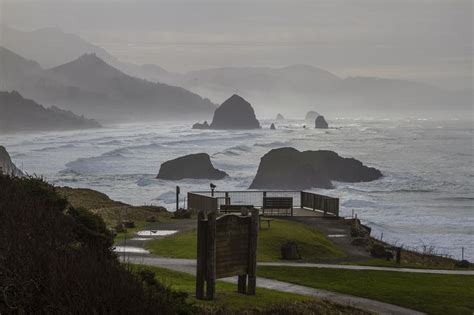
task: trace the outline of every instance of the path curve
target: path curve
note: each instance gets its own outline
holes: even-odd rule
[[[423,313],[395,305],[368,299],[324,290],[307,287],[271,279],[257,277],[257,287],[270,289],[278,291],[292,293],[325,299],[338,304],[350,306],[380,314],[406,315],[411,314],[418,315]],[[188,273],[195,274],[196,266],[195,260],[189,259],[163,258],[159,257],[139,256],[124,256],[119,259],[129,263],[155,266]],[[237,277],[230,277],[219,280],[231,283],[237,283]]]

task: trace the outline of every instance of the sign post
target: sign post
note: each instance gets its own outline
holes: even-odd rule
[[[234,276],[238,276],[238,285],[237,289],[239,293],[254,295],[256,291],[256,261],[258,230],[258,210],[254,208],[249,215],[248,209],[241,215],[229,214],[218,217],[215,211],[210,212],[200,211],[198,217],[196,288],[196,297],[199,299],[213,300],[215,296],[215,285],[216,279]]]

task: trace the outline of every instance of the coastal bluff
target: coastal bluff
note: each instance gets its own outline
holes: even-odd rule
[[[378,179],[383,176],[381,172],[374,168],[365,166],[359,161],[353,158],[345,158],[340,156],[335,152],[326,150],[312,151],[304,151],[302,152],[290,147],[271,150],[262,157],[255,178],[248,189],[281,189],[302,190],[312,188],[321,188],[328,189],[333,188],[332,181],[351,182],[366,182]]]
[[[217,169],[212,165],[209,154],[204,153],[199,153],[182,156],[175,159],[164,162],[161,166],[157,178],[159,179],[168,180],[195,179],[212,179],[217,180],[229,176],[226,172]]]
[[[0,145],[0,174],[12,176],[22,176],[24,175],[22,171],[18,169],[12,161],[10,156],[5,147],[4,147]]]

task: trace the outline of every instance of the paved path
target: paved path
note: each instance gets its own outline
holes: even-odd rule
[[[292,293],[324,299],[343,305],[351,306],[380,314],[391,314],[396,315],[415,314],[424,314],[413,310],[390,304],[359,297],[318,289],[303,286],[265,278],[257,277],[257,287],[270,289],[278,291]],[[169,269],[188,273],[195,274],[195,260],[187,259],[164,258],[144,256],[129,256],[124,259],[131,263],[157,266]],[[231,283],[237,283],[237,277],[224,278],[219,280]]]
[[[380,267],[372,266],[343,265],[333,264],[303,263],[279,262],[259,262],[257,266],[278,266],[301,267],[327,268],[334,269],[359,270],[389,271],[396,272],[418,273],[435,274],[460,275],[467,275],[474,276],[474,271],[468,270],[449,270],[427,269],[403,268]],[[193,270],[196,264],[195,259],[185,259],[144,256],[134,256],[130,255],[127,259],[134,263],[158,266],[175,266],[183,269],[184,270]]]

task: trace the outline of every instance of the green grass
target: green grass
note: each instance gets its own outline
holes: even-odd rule
[[[381,271],[361,271],[294,267],[293,267],[258,267],[258,276],[275,279],[311,287],[349,294],[394,304],[432,314],[467,314],[472,315],[474,311],[474,276],[424,274]]]
[[[285,302],[311,300],[312,298],[300,295],[282,292],[261,288],[257,288],[257,294],[254,296],[245,295],[237,293],[237,285],[220,281],[216,281],[216,298],[214,302],[198,300],[194,298],[195,288],[195,277],[189,274],[158,267],[140,266],[135,266],[136,269],[141,268],[151,270],[156,274],[156,278],[162,283],[176,290],[187,292],[190,296],[190,300],[202,304],[209,304],[226,306],[232,308],[242,308],[251,305],[257,307],[264,307],[277,302]]]
[[[346,255],[321,233],[304,224],[282,220],[272,221],[270,229],[261,229],[259,232],[257,257],[258,261],[276,261],[280,260],[280,248],[283,243],[289,240],[295,241],[298,245],[300,253],[304,261],[318,261],[342,258]],[[146,248],[153,254],[164,257],[185,258],[196,258],[196,230],[191,230],[160,239],[150,241],[145,244]]]
[[[282,314],[345,314],[366,315],[370,313],[347,306],[343,306],[311,297],[261,288],[257,288],[256,295],[245,295],[237,293],[237,285],[220,281],[216,281],[216,295],[215,300],[211,301],[198,300],[194,297],[195,289],[195,277],[189,274],[158,267],[131,265],[131,270],[136,271],[143,269],[154,271],[157,280],[175,290],[185,292],[189,294],[188,301],[196,304],[213,314],[217,311],[227,313],[229,310],[236,314],[246,313],[251,314],[253,310],[267,310],[272,307],[282,311]]]
[[[466,268],[455,267],[455,261],[448,261],[441,263],[433,263],[429,260],[423,261],[421,258],[417,261],[406,260],[402,259],[401,263],[397,264],[394,260],[387,261],[386,259],[379,259],[375,258],[367,260],[344,263],[349,265],[370,266],[401,268],[426,269],[434,269],[457,270],[472,270],[474,267],[471,263],[471,267]]]

